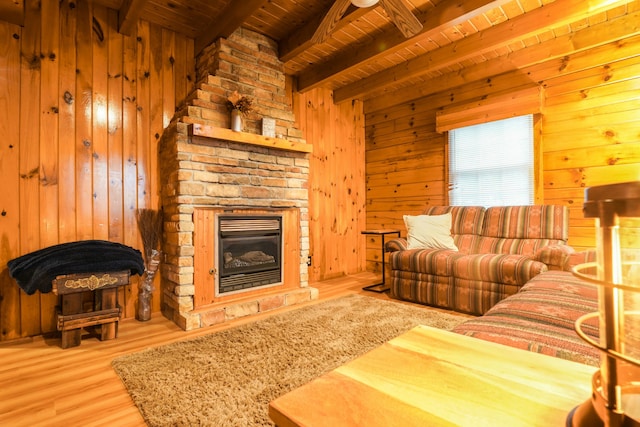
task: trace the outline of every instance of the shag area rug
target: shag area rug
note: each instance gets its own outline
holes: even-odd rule
[[[149,426],[272,426],[268,413],[268,402],[353,359],[420,324],[448,330],[467,319],[466,317],[360,295],[352,295],[323,302],[201,337],[146,350],[114,359],[112,364]]]

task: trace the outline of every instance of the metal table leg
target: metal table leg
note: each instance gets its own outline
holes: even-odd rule
[[[381,262],[382,278],[381,282],[366,286],[362,288],[363,290],[381,293],[388,291],[390,288],[386,286],[385,261],[385,236],[388,234],[397,234],[398,237],[400,237],[400,230],[384,230],[374,231],[376,230],[368,231],[365,230],[361,233],[366,234],[373,234],[381,236],[381,250],[382,260]]]

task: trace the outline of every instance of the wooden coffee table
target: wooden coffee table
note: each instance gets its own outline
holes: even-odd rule
[[[279,427],[300,426],[385,426],[564,426],[567,414],[572,408],[588,399],[591,393],[591,378],[597,368],[424,326],[419,326],[364,355],[272,401],[269,406],[269,416]]]

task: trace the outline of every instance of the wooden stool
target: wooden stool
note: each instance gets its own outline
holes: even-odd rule
[[[121,311],[117,301],[118,287],[129,284],[130,270],[117,272],[73,274],[57,276],[52,283],[52,290],[55,294],[60,296],[60,304],[57,308],[57,329],[62,332],[61,347],[64,349],[80,345],[82,328],[99,325],[101,333],[100,340],[109,340],[117,337],[117,329]],[[83,303],[88,292],[93,292],[93,301],[89,310],[85,308]]]

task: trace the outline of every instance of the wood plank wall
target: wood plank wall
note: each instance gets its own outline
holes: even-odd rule
[[[102,239],[142,248],[135,218],[137,208],[158,208],[157,141],[176,108],[193,88],[195,71],[193,40],[143,21],[139,21],[134,36],[126,37],[117,32],[117,12],[86,1],[65,0],[58,2],[27,1],[24,28],[0,21],[0,78],[0,134],[4,137],[0,146],[0,178],[3,188],[0,200],[0,341],[56,331],[54,307],[58,299],[52,293],[27,296],[9,276],[6,264],[12,258],[51,245],[77,240]],[[137,277],[132,286],[118,296],[126,317],[133,317],[137,292]],[[156,293],[153,311],[159,311],[160,299]]]
[[[9,276],[6,264],[10,259],[50,245],[76,240],[107,239],[142,249],[135,220],[136,208],[158,208],[157,142],[177,107],[194,88],[193,40],[142,21],[138,22],[135,34],[128,38],[117,34],[117,12],[86,1],[41,2],[33,0],[26,3],[25,26],[21,27],[0,21],[1,39],[10,41],[0,46],[0,131],[5,138],[0,146],[0,179],[4,185],[0,200],[0,342],[55,331],[54,307],[58,299],[52,294],[25,295]],[[312,256],[309,283],[363,270],[365,238],[360,234],[365,222],[364,155],[364,116],[361,102],[334,105],[330,91],[320,89],[291,97],[294,112],[307,142],[314,145],[309,186],[310,201],[309,226],[309,250]],[[125,317],[134,317],[138,278],[134,278],[132,286],[120,295]],[[155,291],[152,310],[159,311],[160,294]]]
[[[365,151],[364,130],[364,116],[362,102],[334,104],[331,91],[326,89],[317,89],[301,94],[294,92],[293,103],[294,111],[298,125],[303,132],[308,143],[313,143],[314,150],[310,157],[309,200],[309,232],[311,263],[309,270],[309,282],[311,283],[365,270],[364,248],[366,239],[360,233],[366,225],[364,155]]]
[[[438,110],[453,103],[516,90],[535,81],[543,88],[541,138],[542,183],[540,200],[544,203],[567,205],[570,209],[569,244],[580,250],[595,246],[594,220],[582,218],[582,206],[585,187],[621,182],[640,180],[640,102],[638,98],[640,83],[640,37],[633,36],[557,58],[478,82],[461,85],[445,92],[436,93],[415,101],[406,102],[388,97],[365,102],[366,138],[367,228],[400,228],[404,237],[406,232],[402,218],[402,214],[419,214],[427,205],[447,204],[446,163],[446,135],[435,132],[435,117]],[[605,31],[611,33],[614,23],[603,23],[578,31],[573,40],[595,39]],[[367,265],[379,270],[379,245],[367,244]],[[480,65],[484,67],[501,66],[496,61]]]

